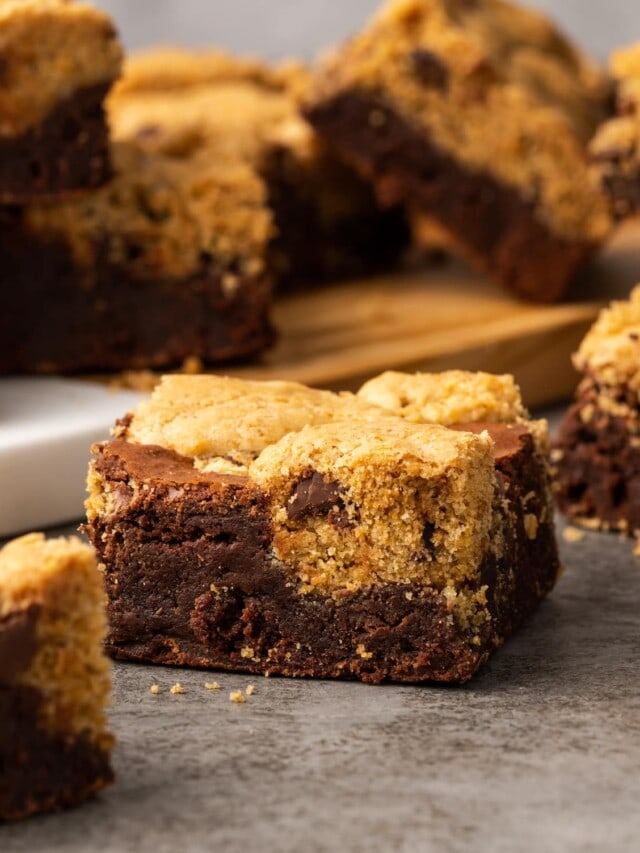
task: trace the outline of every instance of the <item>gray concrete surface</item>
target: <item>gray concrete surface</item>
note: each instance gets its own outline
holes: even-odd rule
[[[271,58],[294,54],[310,58],[319,51],[356,30],[380,4],[381,0],[263,0],[138,0],[96,0],[96,4],[113,13],[128,47],[136,48],[153,43],[169,41],[197,45],[219,44],[236,51],[249,51]],[[604,57],[611,48],[640,38],[640,8],[636,0],[528,0],[528,5],[540,8],[548,12],[577,40],[597,56]]]
[[[630,542],[592,532],[576,543],[561,542],[565,573],[553,595],[471,684],[462,688],[382,686],[260,678],[128,665],[116,665],[112,727],[118,739],[115,761],[117,784],[100,798],[74,811],[0,829],[1,853],[81,853],[241,851],[467,851],[495,853],[598,851],[636,851],[640,834],[640,558],[633,557]],[[245,688],[253,682],[256,691],[243,706],[229,702],[229,690]],[[179,680],[186,694],[171,696],[168,688]],[[204,681],[218,680],[220,691],[206,691]],[[163,691],[154,697],[147,690],[157,682]]]

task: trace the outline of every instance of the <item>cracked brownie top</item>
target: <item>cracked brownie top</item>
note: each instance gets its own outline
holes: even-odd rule
[[[546,224],[568,238],[601,239],[611,227],[605,203],[594,183],[588,180],[585,145],[604,116],[610,85],[598,67],[579,52],[544,16],[500,0],[390,0],[363,32],[327,58],[309,102],[322,102],[346,91],[363,92],[396,110],[407,122],[428,133],[433,144],[452,154],[471,170],[484,171],[517,190],[536,207]],[[370,122],[384,121],[384,115],[372,112]]]
[[[107,15],[87,5],[66,0],[5,0],[0,6],[0,61],[2,85],[0,89],[0,136],[16,136],[37,124],[61,101],[71,97],[78,90],[114,81],[120,73],[122,52],[113,24]]]

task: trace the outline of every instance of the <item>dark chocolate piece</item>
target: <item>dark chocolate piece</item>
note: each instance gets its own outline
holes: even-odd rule
[[[388,206],[406,202],[419,213],[433,218],[454,237],[455,241],[476,265],[494,276],[521,297],[542,302],[550,302],[560,298],[578,269],[597,247],[588,242],[570,240],[556,234],[536,217],[534,204],[489,174],[469,169],[433,144],[406,121],[385,101],[354,91],[306,108],[305,115],[322,137],[330,141],[335,151],[373,183],[380,201]],[[372,114],[378,117],[374,124],[370,120]]]
[[[327,481],[319,472],[312,472],[309,476],[299,482],[295,488],[287,508],[287,516],[294,521],[310,516],[321,516],[326,515],[335,507],[344,507],[341,495],[341,488],[339,483]]]
[[[0,620],[0,686],[12,684],[29,666],[37,650],[36,626],[41,608],[37,605],[33,604],[22,610],[10,613]]]
[[[111,175],[107,125],[103,102],[110,88],[110,82],[78,90],[57,105],[43,121],[16,138],[0,137],[0,201],[4,203],[20,203],[68,192],[95,188],[106,182]]]
[[[437,55],[431,51],[423,48],[417,48],[410,53],[409,60],[413,71],[415,75],[425,87],[443,90],[447,89],[449,81],[449,71],[447,67]]]

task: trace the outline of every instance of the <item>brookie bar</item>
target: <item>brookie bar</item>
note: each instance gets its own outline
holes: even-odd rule
[[[121,49],[112,23],[107,15],[87,5],[66,0],[8,0],[0,5],[0,202],[5,203],[22,203],[33,199],[93,188],[105,182],[110,175],[108,132],[103,102],[111,86],[120,73]]]
[[[270,263],[280,288],[301,288],[317,282],[379,271],[395,261],[408,241],[408,228],[400,210],[380,211],[368,183],[334,157],[299,114],[299,101],[311,83],[307,68],[292,62],[270,66],[257,60],[236,58],[218,51],[192,51],[156,48],[129,57],[123,76],[109,100],[109,113],[115,135],[134,136],[152,148],[157,133],[178,127],[214,137],[218,146],[226,144],[243,155],[266,183],[268,203],[274,214],[274,234],[270,249]]]
[[[418,239],[424,231],[430,241],[434,229],[469,259],[521,297],[548,302],[560,298],[577,270],[607,236],[611,225],[604,197],[590,175],[586,146],[599,122],[605,118],[610,94],[606,76],[584,56],[542,15],[501,0],[389,0],[366,29],[328,57],[318,73],[315,88],[307,99],[304,114],[331,149],[371,181],[382,204],[405,204],[414,222]]]
[[[64,202],[35,204],[0,210],[0,373],[97,371],[178,366],[190,356],[211,364],[249,357],[266,347],[274,339],[269,319],[272,281],[266,257],[274,226],[263,182],[252,168],[235,152],[189,131],[165,131],[156,140],[153,153],[135,140],[122,140],[113,144],[114,178],[101,189]]]
[[[91,548],[77,539],[45,540],[41,534],[30,534],[8,544],[0,550],[0,820],[15,820],[37,813],[60,809],[83,801],[110,783],[113,777],[109,759],[114,738],[107,732],[104,709],[110,698],[110,665],[101,647],[106,628],[103,583]]]
[[[556,499],[559,509],[571,519],[588,527],[618,531],[637,536],[640,531],[640,287],[635,287],[627,301],[614,302],[604,310],[583,341],[574,359],[574,364],[584,377],[577,390],[575,400],[566,413],[551,456],[556,471]]]
[[[558,567],[545,457],[545,426],[529,423],[511,378],[456,373],[437,376],[386,375],[364,387],[359,396],[318,391],[288,382],[256,383],[211,376],[166,377],[148,400],[121,422],[112,441],[96,446],[90,472],[87,531],[105,568],[110,624],[108,649],[116,658],[294,676],[350,677],[376,683],[383,680],[463,682],[470,678],[555,584]]]

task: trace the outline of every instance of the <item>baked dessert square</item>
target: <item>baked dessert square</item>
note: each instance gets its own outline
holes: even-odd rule
[[[611,223],[603,195],[590,173],[586,147],[598,123],[606,116],[610,91],[605,74],[584,56],[541,14],[502,0],[389,0],[365,29],[324,60],[303,113],[331,148],[372,183],[381,203],[406,205],[419,238],[431,239],[435,227],[443,240],[520,297],[544,302],[560,299],[578,269],[608,234]]]
[[[121,69],[121,49],[113,24],[107,15],[88,5],[67,0],[7,0],[0,5],[0,61],[2,84],[0,91],[0,203],[21,203],[41,197],[93,188],[105,182],[110,174],[108,134],[103,101]]]
[[[640,285],[632,291],[628,300],[614,302],[604,310],[584,339],[574,358],[574,365],[583,375],[572,404],[565,414],[555,441],[552,457],[555,474],[556,501],[560,511],[576,522],[591,528],[606,530],[617,530],[632,536],[640,535],[640,310]]]
[[[113,739],[106,727],[105,708],[110,700],[110,665],[102,646],[106,628],[103,582],[92,549],[77,538],[45,540],[42,534],[28,534],[5,545],[0,552],[0,822],[76,805],[113,781],[110,759]]]
[[[105,569],[110,627],[106,648],[119,659],[294,676],[355,678],[375,683],[385,680],[463,682],[470,678],[553,587],[558,569],[544,448],[545,427],[529,423],[512,380],[458,375],[397,377],[402,389],[397,399],[389,399],[390,374],[355,395],[321,391],[286,382],[249,382],[214,376],[166,376],[150,398],[120,422],[111,441],[95,446],[90,470],[86,530]],[[449,388],[457,383],[462,388],[453,400]],[[410,412],[398,402],[416,399]],[[434,407],[419,410],[428,396]],[[473,403],[477,390],[483,403]]]
[[[376,272],[393,265],[408,242],[408,226],[400,210],[379,210],[369,184],[358,177],[357,173],[336,159],[300,115],[298,103],[310,86],[310,72],[303,65],[292,62],[270,65],[253,59],[233,57],[215,50],[189,51],[176,48],[155,48],[128,57],[122,78],[109,100],[109,114],[115,135],[136,136],[152,147],[156,131],[178,124],[209,135],[241,152],[264,179],[275,225],[269,260],[281,289],[298,288],[325,281]]]
[[[268,255],[273,226],[264,184],[256,171],[232,150],[187,129],[167,128],[151,150],[135,140],[122,139],[113,144],[114,177],[107,185],[88,194],[54,203],[40,203],[0,210],[0,373],[106,371],[180,366],[190,356],[210,364],[246,358],[263,350],[274,339],[270,322],[271,280]]]
[[[619,219],[640,213],[640,42],[632,47],[614,52],[611,62],[611,72],[616,85],[616,95],[617,115],[602,125],[591,143],[591,152],[604,188],[610,199],[614,216]]]

